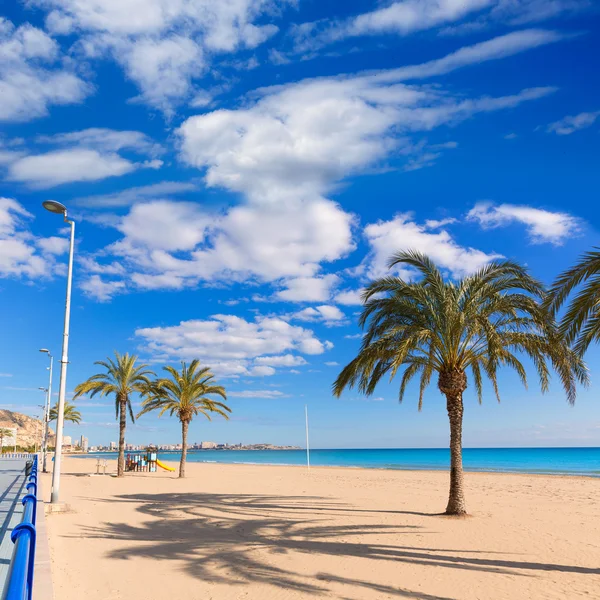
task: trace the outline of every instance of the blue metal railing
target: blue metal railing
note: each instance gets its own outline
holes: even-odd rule
[[[12,532],[11,539],[15,545],[7,580],[1,600],[31,600],[32,596],[36,542],[37,493],[38,479],[38,459],[36,454],[32,462],[27,464],[27,475],[26,494],[23,498],[24,512],[21,523],[16,526]]]

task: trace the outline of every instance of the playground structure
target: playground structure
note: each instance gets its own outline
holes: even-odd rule
[[[158,467],[171,472],[175,471],[175,469],[161,462],[157,457],[157,453],[153,451],[149,451],[143,454],[141,453],[130,453],[126,454],[125,471],[130,472],[156,472]]]

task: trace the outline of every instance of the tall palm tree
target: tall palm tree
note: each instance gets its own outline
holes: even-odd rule
[[[171,377],[158,379],[145,393],[141,411],[138,417],[151,411],[159,410],[159,417],[168,411],[170,416],[176,415],[180,420],[182,431],[182,448],[179,472],[179,478],[185,477],[185,469],[187,454],[187,438],[189,424],[194,416],[201,414],[211,421],[211,413],[216,413],[227,419],[231,409],[225,404],[207,397],[211,395],[227,400],[225,388],[217,384],[209,367],[200,367],[199,360],[194,360],[188,365],[183,361],[181,371],[169,366],[163,368]]]
[[[146,364],[136,365],[137,356],[115,352],[115,360],[109,358],[105,361],[98,361],[94,363],[104,368],[106,372],[94,375],[84,382],[76,386],[74,399],[86,394],[93,398],[97,393],[101,396],[115,395],[115,402],[116,416],[119,421],[119,444],[118,477],[123,476],[125,463],[124,451],[125,445],[126,416],[128,411],[133,423],[135,419],[131,403],[131,393],[144,393],[151,384],[150,378],[155,375]]]
[[[77,410],[75,405],[69,402],[65,402],[64,409],[64,421],[68,421],[79,425],[82,419],[81,413]],[[58,401],[50,410],[49,417],[49,421],[57,420],[58,416]]]
[[[575,289],[583,285],[573,297],[561,321],[560,326],[561,333],[565,336],[568,342],[573,344],[576,351],[581,355],[585,353],[591,343],[600,340],[600,251],[595,249],[582,255],[578,263],[558,276],[550,290],[546,302],[547,306],[554,315],[566,302],[568,298]]]
[[[527,355],[535,365],[543,393],[549,386],[549,361],[559,374],[569,402],[573,403],[576,395],[576,381],[587,384],[587,368],[558,333],[557,326],[542,305],[545,289],[522,266],[510,261],[495,261],[459,281],[447,281],[431,259],[417,252],[400,252],[390,259],[390,268],[400,265],[415,268],[420,280],[409,283],[394,275],[370,283],[363,295],[365,304],[359,323],[366,331],[358,356],[344,368],[333,385],[333,393],[339,397],[345,388],[354,386],[367,395],[371,395],[384,374],[392,378],[403,368],[399,397],[401,402],[410,379],[420,373],[419,411],[422,405],[424,393],[435,372],[439,391],[445,396],[450,425],[450,491],[446,514],[455,515],[466,514],[463,480],[462,452],[463,394],[467,387],[467,371],[470,370],[478,399],[482,402],[482,381],[484,374],[490,380],[499,401],[497,374],[499,366],[509,366],[517,372],[523,384],[527,386],[527,374],[519,355]]]

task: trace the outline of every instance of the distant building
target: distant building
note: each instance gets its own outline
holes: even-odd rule
[[[17,428],[6,427],[2,427],[2,429],[10,433],[3,436],[2,443],[3,447],[9,447],[16,446],[17,434]]]
[[[66,447],[71,447],[72,445],[72,440],[71,436],[63,436],[62,443],[63,441],[63,447],[68,446]]]
[[[110,444],[110,450],[113,451],[117,450],[117,443],[113,441],[111,441]]]
[[[212,449],[217,448],[218,444],[216,442],[206,441],[202,441],[200,445],[200,448],[203,449]]]
[[[81,435],[80,443],[80,447],[83,453],[88,453],[89,441],[84,435]]]

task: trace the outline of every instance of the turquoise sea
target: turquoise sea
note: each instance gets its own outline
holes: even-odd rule
[[[469,471],[600,476],[600,448],[468,448],[463,450],[464,469]],[[327,466],[416,470],[446,470],[449,466],[449,449],[315,449],[310,452],[311,466]],[[188,462],[247,464],[300,465],[306,465],[306,450],[245,451],[241,450],[194,450],[188,452]],[[160,451],[158,457],[164,461],[177,461],[181,455],[177,452]],[[90,454],[85,457],[94,458],[98,456],[113,457],[116,453]]]

